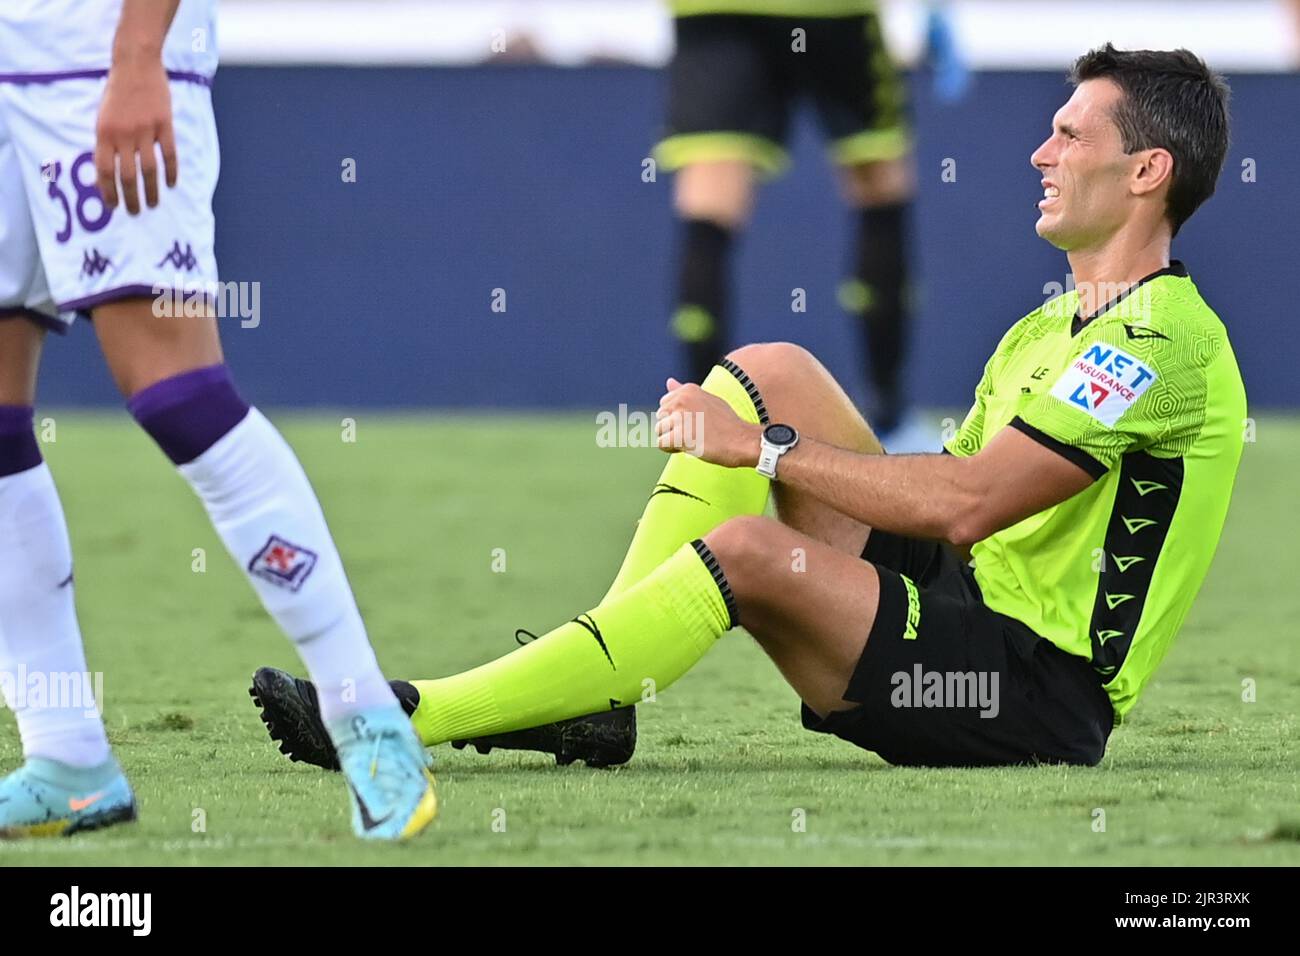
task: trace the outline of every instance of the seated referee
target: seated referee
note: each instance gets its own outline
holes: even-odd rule
[[[1225,329],[1169,248],[1180,227],[1213,192],[1228,145],[1227,86],[1190,52],[1119,51],[1107,44],[1073,64],[1074,91],[1030,160],[1043,181],[1037,234],[1066,253],[1075,287],[1016,321],[987,364],[972,408],[944,454],[886,455],[843,391],[812,355],[788,344],[752,345],[735,351],[699,385],[669,381],[658,424],[661,448],[673,453],[651,495],[618,577],[601,604],[505,657],[452,677],[400,685],[399,691],[426,746],[562,722],[591,729],[680,677],[730,628],[743,624],[801,698],[804,726],[843,738],[896,764],[963,766],[1052,762],[1093,765],[1102,759],[1113,724],[1129,712],[1177,635],[1211,563],[1223,526],[1242,447],[1247,398]],[[326,764],[333,754],[310,748],[319,720],[311,685],[262,671],[264,712],[287,753]],[[762,516],[771,492],[778,518]]]

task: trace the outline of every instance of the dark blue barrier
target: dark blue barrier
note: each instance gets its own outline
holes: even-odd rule
[[[673,271],[669,176],[644,184],[641,165],[659,129],[665,87],[659,73],[633,68],[562,69],[519,67],[466,69],[225,68],[214,85],[224,153],[217,205],[219,262],[224,279],[261,282],[261,325],[252,330],[226,319],[226,347],[246,394],[265,405],[594,407],[653,402],[665,375],[681,369],[666,331]],[[1059,75],[981,74],[971,97],[959,107],[937,106],[915,82],[920,174],[918,267],[923,295],[909,377],[920,403],[964,407],[988,353],[1007,326],[1042,300],[1044,283],[1065,281],[1066,259],[1033,234],[1040,179],[1027,161],[1069,91]],[[1254,407],[1298,404],[1292,384],[1299,354],[1291,301],[1284,291],[1296,258],[1295,217],[1300,207],[1300,128],[1300,79],[1252,74],[1234,78],[1234,144],[1217,196],[1186,226],[1174,248],[1230,328]],[[797,130],[794,171],[764,189],[753,227],[740,246],[736,296],[742,340],[791,339],[807,345],[850,382],[858,380],[856,334],[835,303],[835,289],[848,253],[849,224],[810,122]],[[116,402],[87,328],[48,348],[41,400],[48,404]],[[808,312],[791,313],[791,290],[806,289]],[[357,182],[341,181],[343,159],[356,159]],[[956,183],[939,178],[944,158],[956,159]],[[1242,182],[1241,162],[1255,160],[1257,182]],[[505,289],[506,312],[491,311],[493,289]]]

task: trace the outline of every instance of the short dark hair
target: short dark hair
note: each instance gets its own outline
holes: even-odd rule
[[[1077,58],[1068,78],[1075,86],[1087,80],[1105,78],[1117,83],[1124,95],[1112,113],[1127,154],[1156,147],[1168,150],[1174,162],[1166,209],[1174,235],[1198,207],[1213,194],[1229,145],[1228,100],[1231,92],[1223,77],[1209,69],[1205,62],[1186,49],[1120,51],[1109,43]]]

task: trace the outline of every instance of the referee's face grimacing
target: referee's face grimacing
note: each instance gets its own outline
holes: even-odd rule
[[[1121,227],[1134,210],[1128,186],[1135,157],[1124,152],[1121,133],[1113,118],[1113,110],[1123,96],[1120,86],[1108,79],[1100,78],[1079,83],[1069,101],[1054,115],[1052,135],[1031,155],[1031,164],[1042,173],[1043,197],[1037,205],[1041,213],[1035,228],[1039,236],[1065,252],[1101,245]]]

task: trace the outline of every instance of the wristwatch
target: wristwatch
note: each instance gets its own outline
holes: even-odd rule
[[[762,433],[760,458],[756,466],[758,473],[770,479],[775,479],[777,467],[780,458],[797,444],[799,437],[797,430],[791,426],[783,424],[769,424]]]

